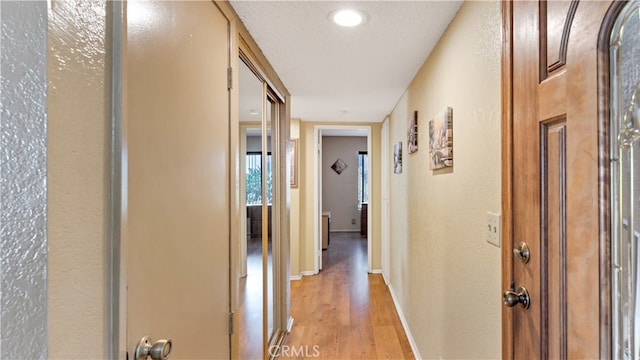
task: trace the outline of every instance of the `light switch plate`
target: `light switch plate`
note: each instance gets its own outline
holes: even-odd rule
[[[500,246],[500,214],[493,213],[487,212],[485,228],[486,236],[486,241],[491,244],[499,248]]]

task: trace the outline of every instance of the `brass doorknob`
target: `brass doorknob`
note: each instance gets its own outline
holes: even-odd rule
[[[530,298],[529,294],[527,290],[524,286],[521,286],[515,291],[512,289],[506,291],[503,295],[503,300],[504,304],[508,307],[513,307],[519,304],[525,309],[528,309],[530,306]]]

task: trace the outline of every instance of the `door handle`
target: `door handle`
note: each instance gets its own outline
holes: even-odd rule
[[[527,290],[524,286],[520,286],[515,292],[513,288],[506,291],[503,295],[503,300],[504,304],[508,307],[513,307],[520,303],[524,309],[528,309],[530,306],[530,298],[529,294]]]
[[[146,360],[149,356],[153,360],[166,360],[169,358],[172,348],[172,341],[169,339],[163,339],[159,340],[152,344],[152,341],[149,336],[145,336],[141,338],[135,349],[135,360]]]

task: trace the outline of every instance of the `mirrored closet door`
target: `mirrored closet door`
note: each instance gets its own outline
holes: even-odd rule
[[[238,298],[236,324],[237,339],[235,353],[239,359],[270,359],[278,341],[282,339],[284,326],[275,314],[286,313],[283,297],[282,289],[287,283],[288,276],[281,265],[283,256],[279,251],[283,233],[278,221],[282,216],[285,207],[283,193],[287,184],[281,183],[286,179],[276,170],[285,165],[283,153],[280,149],[286,134],[282,134],[279,125],[282,120],[283,101],[270,86],[259,70],[253,64],[250,58],[241,51],[238,71],[239,109],[239,149],[240,229],[238,243],[238,266],[237,273]]]

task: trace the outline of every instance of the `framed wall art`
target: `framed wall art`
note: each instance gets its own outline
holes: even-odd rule
[[[394,162],[394,174],[401,174],[402,172],[402,142],[397,142],[399,143],[394,144],[393,158]]]
[[[333,164],[331,167],[335,172],[339,175],[346,169],[348,165],[340,158],[338,158]]]
[[[433,170],[453,166],[453,129],[452,108],[448,106],[446,109],[434,116],[434,118],[429,121],[429,168]]]
[[[413,116],[409,119],[408,130],[408,136],[407,147],[408,153],[413,153],[418,151],[418,111],[414,111]]]

